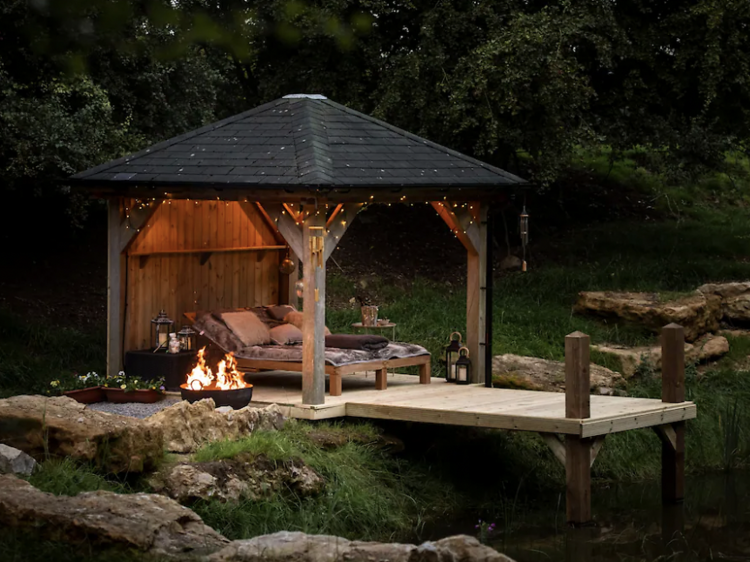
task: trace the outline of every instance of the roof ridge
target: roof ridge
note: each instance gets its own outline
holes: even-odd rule
[[[299,183],[319,183],[333,178],[334,172],[327,130],[324,124],[317,121],[314,114],[318,108],[317,99],[303,98],[297,98],[293,103],[301,105],[301,116],[295,125],[292,132],[296,156],[296,164],[299,175]]]

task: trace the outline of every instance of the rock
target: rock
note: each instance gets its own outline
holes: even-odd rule
[[[499,266],[501,270],[507,270],[520,269],[522,266],[522,260],[516,256],[511,254],[502,259]]]
[[[20,450],[0,443],[0,474],[19,474],[29,476],[33,473],[37,463],[32,457]]]
[[[196,451],[202,445],[209,442],[224,440],[233,440],[249,434],[258,429],[272,430],[283,427],[285,419],[277,405],[260,408],[248,406],[239,410],[223,411],[216,410],[213,399],[205,399],[191,404],[186,401],[182,401],[146,418],[145,422],[150,426],[163,432],[165,446],[168,451],[178,453],[188,453]]]
[[[632,377],[643,363],[647,362],[657,371],[661,370],[662,351],[660,346],[650,346],[630,347],[607,344],[603,345],[592,345],[591,349],[611,356],[619,365],[618,371],[628,378]],[[729,343],[725,337],[707,334],[693,344],[685,343],[685,360],[689,363],[705,362],[716,359],[729,352]]]
[[[362,562],[514,562],[509,558],[487,546],[481,545],[476,538],[465,536],[453,536],[433,542],[426,542],[420,545],[353,541],[337,537],[324,535],[308,535],[303,533],[283,531],[274,534],[259,536],[251,539],[234,541],[228,546],[208,557],[209,562],[333,562],[337,561]]]
[[[746,324],[750,322],[750,281],[746,282],[738,282],[715,284],[705,284],[698,288],[699,292],[706,295],[712,295],[721,299],[721,306],[722,320],[730,324]]]
[[[51,397],[22,395],[0,400],[0,441],[25,452],[40,462],[48,455],[59,457],[70,457],[80,461],[91,462],[101,469],[112,473],[131,472],[141,472],[154,466],[163,456],[162,430],[145,424],[142,420],[92,410],[68,397]]]
[[[131,548],[150,555],[180,559],[211,553],[228,544],[228,540],[203,523],[198,515],[168,498],[154,494],[117,494],[106,491],[87,492],[72,496],[56,496],[42,492],[24,481],[10,475],[0,476],[0,524],[8,527],[32,529],[43,539],[106,547]]]
[[[615,318],[641,325],[659,334],[662,327],[670,323],[677,323],[684,327],[686,340],[692,342],[704,334],[716,331],[721,314],[721,299],[716,295],[697,291],[693,294],[670,302],[661,302],[658,295],[654,293],[606,292],[581,292],[574,309],[578,313],[594,314],[607,318]]]
[[[165,494],[183,504],[189,504],[199,499],[207,500],[214,499],[222,501],[237,501],[242,497],[258,500],[283,490],[291,490],[301,497],[311,496],[322,492],[325,486],[325,479],[299,459],[274,462],[264,455],[253,456],[246,454],[235,458],[217,461],[196,463],[182,463],[168,467],[150,481],[153,491]]]
[[[563,362],[509,354],[494,357],[492,362],[493,382],[496,386],[533,390],[560,392],[565,392],[565,367]],[[613,394],[615,388],[624,385],[624,378],[618,373],[592,363],[590,367],[591,381],[591,391],[597,394]]]
[[[738,296],[750,293],[750,281],[748,282],[713,283],[701,285],[697,290],[699,293],[715,295],[723,299],[728,299],[738,297]]]

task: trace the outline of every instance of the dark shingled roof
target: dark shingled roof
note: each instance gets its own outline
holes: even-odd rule
[[[315,187],[326,188],[407,187],[464,187],[485,188],[526,184],[524,180],[500,169],[424,139],[317,95],[296,95],[276,100],[243,113],[168,140],[126,157],[106,163],[72,176],[72,184],[94,187],[172,186],[295,189]]]

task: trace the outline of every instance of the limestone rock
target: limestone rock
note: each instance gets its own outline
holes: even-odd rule
[[[706,284],[697,289],[703,294],[716,296],[721,299],[721,303],[722,319],[729,324],[745,324],[750,322],[750,281],[745,282],[737,282],[717,284]]]
[[[87,492],[72,496],[56,496],[42,492],[24,481],[10,475],[0,476],[0,524],[14,528],[31,528],[44,539],[106,547],[130,548],[152,555],[183,560],[189,557],[208,554],[226,545],[229,541],[205,524],[197,514],[168,498],[154,494],[117,494],[106,491]]]
[[[630,347],[608,344],[603,345],[592,345],[591,349],[608,355],[614,358],[619,364],[618,370],[627,378],[632,377],[644,362],[648,362],[657,371],[661,370],[662,351],[660,346],[648,346]],[[715,360],[729,352],[729,343],[725,337],[707,334],[693,344],[685,343],[685,360],[689,363],[703,362]]]
[[[750,281],[746,282],[715,283],[705,284],[697,288],[700,293],[716,295],[723,299],[730,299],[741,295],[750,293]]]
[[[192,453],[205,443],[230,439],[236,439],[249,434],[258,429],[279,429],[283,426],[285,419],[277,405],[272,405],[265,408],[259,408],[248,406],[239,410],[217,411],[213,399],[205,399],[191,404],[184,400],[145,419],[146,424],[163,432],[165,446],[168,451],[176,453]]]
[[[19,474],[29,476],[33,473],[37,463],[32,457],[20,450],[0,443],[0,474],[8,473],[13,474]]]
[[[593,314],[604,317],[615,318],[641,325],[659,334],[662,327],[670,323],[677,323],[684,327],[686,341],[694,341],[704,334],[717,331],[721,312],[721,300],[717,295],[696,291],[695,293],[680,299],[662,303],[656,293],[605,292],[581,292],[574,308],[575,312]]]
[[[246,540],[233,541],[230,545],[208,557],[209,562],[331,562],[342,560],[349,562],[514,562],[509,558],[487,546],[481,545],[476,538],[465,536],[453,536],[433,542],[426,542],[420,545],[353,541],[337,537],[324,535],[308,535],[303,533],[283,531]]]
[[[565,367],[563,362],[510,354],[494,356],[492,364],[493,381],[497,386],[533,390],[560,392],[565,392]],[[591,383],[591,392],[608,395],[614,393],[614,389],[623,385],[624,380],[621,374],[592,363],[590,367]]]
[[[93,462],[101,469],[115,473],[144,471],[155,465],[163,456],[162,434],[160,429],[148,425],[141,420],[92,410],[68,397],[51,397],[22,395],[0,400],[0,441],[25,452],[38,460],[44,460],[47,451],[52,456],[69,457],[82,461]]]
[[[195,463],[182,463],[165,468],[161,473],[152,478],[151,485],[155,491],[165,494],[181,503],[189,504],[199,499],[226,501],[238,501],[242,496],[256,500],[285,489],[289,489],[295,492],[301,497],[316,495],[325,489],[325,480],[318,473],[298,459],[274,462],[263,455],[241,455],[235,458],[218,461]]]

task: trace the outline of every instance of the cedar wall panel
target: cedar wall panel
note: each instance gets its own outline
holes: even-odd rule
[[[199,310],[213,310],[275,304],[279,301],[279,260],[283,258],[283,252],[277,250],[263,251],[238,251],[213,253],[202,266],[200,253],[141,256],[136,254],[180,250],[207,250],[221,248],[278,245],[272,231],[258,212],[247,214],[237,202],[176,201],[162,203],[128,250],[126,309],[125,350],[149,348],[150,320],[163,308],[174,321],[178,330],[184,321],[183,313]]]

